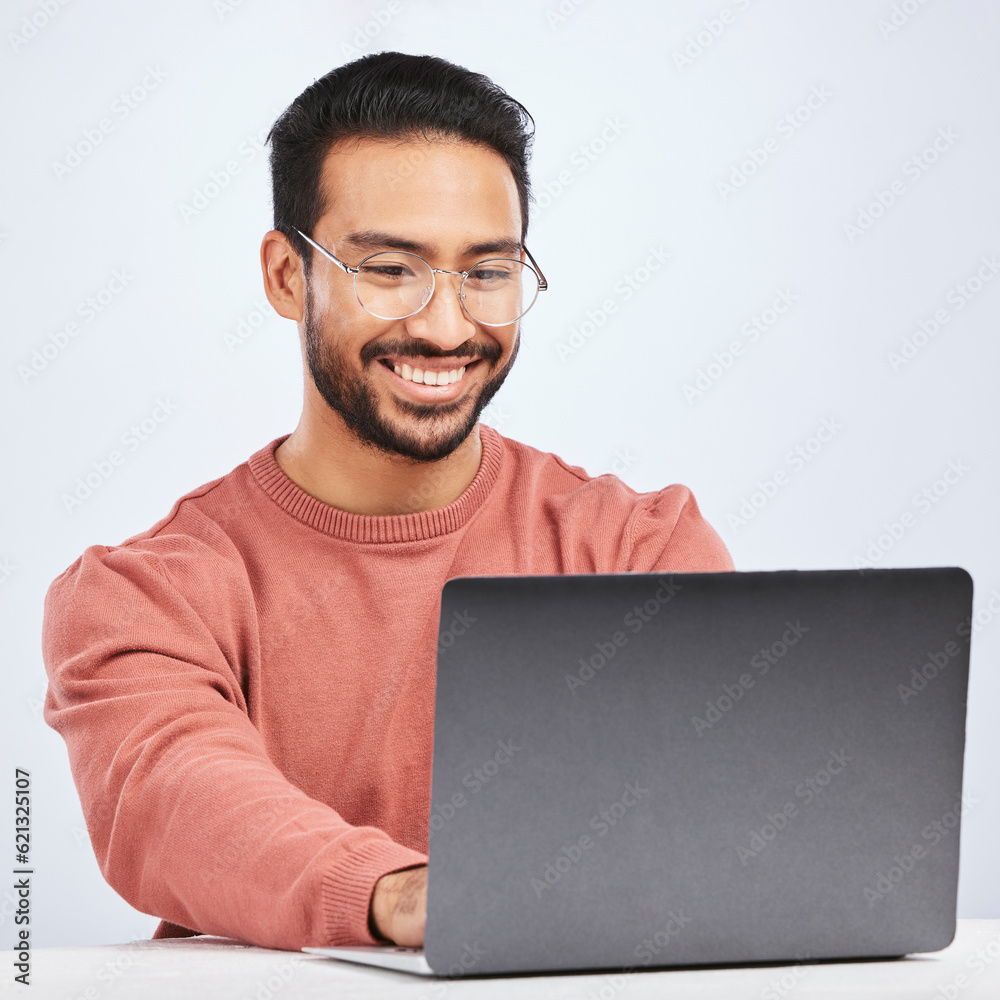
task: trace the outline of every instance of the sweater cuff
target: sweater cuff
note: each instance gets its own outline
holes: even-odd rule
[[[368,918],[371,898],[376,883],[384,875],[410,867],[427,864],[428,859],[426,855],[389,840],[378,839],[364,844],[351,852],[326,873],[322,881],[321,902],[327,939],[321,946],[328,947],[380,943],[370,934]]]

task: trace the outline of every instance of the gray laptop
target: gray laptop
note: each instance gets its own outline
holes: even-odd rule
[[[970,630],[972,579],[962,568],[453,578],[443,586],[439,635],[425,950],[388,947],[305,949],[316,954],[442,976],[892,956],[943,949],[953,938],[955,927]]]

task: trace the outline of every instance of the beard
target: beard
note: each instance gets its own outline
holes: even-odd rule
[[[413,341],[369,341],[360,351],[364,373],[356,375],[353,362],[326,339],[314,313],[311,291],[307,285],[305,327],[306,356],[309,372],[318,391],[330,408],[338,413],[362,443],[380,452],[421,462],[434,462],[449,456],[471,434],[482,412],[503,384],[515,361],[520,342],[520,327],[517,331],[513,353],[507,363],[493,373],[474,397],[468,392],[458,399],[444,403],[420,403],[394,396],[393,404],[401,416],[387,416],[379,405],[379,394],[369,371],[371,365],[383,363],[378,358],[393,354],[411,355],[419,367],[419,357],[479,357],[494,369],[503,349],[494,340],[482,345],[462,346],[450,352],[423,349],[418,355]]]

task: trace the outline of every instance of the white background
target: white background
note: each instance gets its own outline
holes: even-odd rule
[[[5,458],[0,563],[3,651],[2,780],[18,765],[33,771],[36,945],[81,944],[149,936],[157,921],[130,909],[103,881],[90,848],[62,741],[40,718],[45,679],[39,644],[43,596],[50,581],[92,543],[115,544],[161,519],[178,496],[225,473],[298,421],[302,375],[295,327],[264,308],[257,247],[270,222],[269,179],[261,142],[275,115],[315,78],[356,55],[384,48],[440,55],[492,77],[528,107],[538,124],[532,172],[537,198],[527,243],[552,285],[525,321],[519,362],[484,419],[506,435],[558,454],[594,475],[614,469],[637,491],[687,484],[743,569],[852,567],[867,552],[874,566],[964,565],[973,575],[983,628],[974,636],[965,785],[979,800],[963,821],[959,916],[1000,916],[997,672],[1000,596],[996,457],[999,280],[956,293],[1000,247],[997,106],[1000,83],[1000,5],[986,0],[905,0],[891,26],[891,1],[613,2],[552,3],[382,2],[183,0],[162,4],[68,2],[46,21],[42,4],[6,0],[0,13],[4,153],[0,248],[4,311],[0,358]],[[66,495],[117,447],[126,460],[69,510]],[[122,449],[122,435],[153,413],[159,399],[176,408],[136,450]],[[754,343],[742,331],[783,289],[795,301]],[[117,270],[128,282],[88,322],[86,301],[107,288]],[[113,126],[86,156],[69,155],[104,118]],[[639,272],[652,247],[670,256],[655,273]],[[603,322],[581,327],[610,298],[616,310]],[[941,308],[946,318],[932,339],[919,331]],[[904,336],[920,349],[893,370]],[[629,298],[615,290],[630,274],[639,288]],[[896,179],[898,192],[887,208],[876,200]],[[825,419],[838,431],[809,441]],[[745,350],[722,367],[734,340]],[[560,356],[576,329],[578,350]],[[810,460],[789,460],[800,445]]]

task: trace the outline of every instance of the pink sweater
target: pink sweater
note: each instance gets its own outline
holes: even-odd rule
[[[367,918],[372,890],[382,874],[426,862],[438,619],[442,586],[451,576],[729,570],[734,567],[726,548],[683,485],[639,495],[611,474],[591,478],[582,470],[480,424],[483,452],[478,474],[457,501],[437,510],[393,516],[366,516],[341,511],[308,495],[286,476],[273,457],[280,437],[228,474],[185,495],[156,525],[116,546],[93,545],[51,584],[44,603],[43,654],[50,682],[43,717],[64,737],[95,853],[105,878],[132,906],[163,919],[156,936],[215,933],[278,949],[371,942]]]

